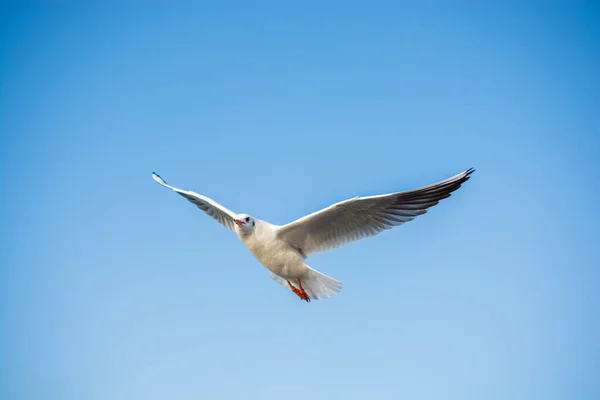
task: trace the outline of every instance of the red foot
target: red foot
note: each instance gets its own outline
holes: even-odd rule
[[[295,287],[288,280],[287,282],[289,285],[291,289],[301,300],[305,300],[306,302],[310,302],[310,298],[306,292],[303,288],[300,279],[297,279],[298,285],[299,285],[299,289]]]

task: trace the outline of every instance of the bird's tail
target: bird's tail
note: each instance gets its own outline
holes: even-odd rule
[[[300,278],[303,288],[311,299],[321,299],[328,298],[340,292],[343,286],[342,282],[328,276],[308,267],[308,269]],[[289,289],[289,285],[286,279],[272,273],[270,277],[285,287]],[[297,286],[296,281],[291,283]]]

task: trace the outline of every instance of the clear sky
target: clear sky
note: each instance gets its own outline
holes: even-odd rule
[[[599,237],[600,147],[600,6],[592,2],[504,2],[502,6],[476,5],[472,2],[417,6],[398,3],[306,2],[301,6],[243,2],[202,6],[129,3],[120,7],[43,2],[0,6],[0,399],[158,399],[600,399]],[[174,185],[210,196],[236,211],[281,224],[346,198],[404,190],[439,181],[470,167],[478,169],[469,182],[427,214],[395,230],[307,259],[311,266],[345,283],[340,296],[307,304],[277,284],[234,235],[180,197],[153,182],[152,170]]]

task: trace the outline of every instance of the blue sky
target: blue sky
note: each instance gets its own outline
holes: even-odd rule
[[[495,6],[466,3],[413,5],[303,2],[303,6],[271,3],[167,6],[163,3],[112,6],[66,3],[3,3],[0,10],[0,237],[0,398],[5,399],[364,399],[597,399],[600,395],[598,208],[600,161],[600,8],[596,2],[508,2]],[[237,238],[180,197],[158,186],[150,177],[154,170],[175,186],[202,192],[234,210],[282,224],[346,198],[413,188],[447,178],[471,166],[478,172],[454,195],[417,220],[373,238],[307,259],[311,266],[345,283],[340,296],[307,304],[272,281]]]

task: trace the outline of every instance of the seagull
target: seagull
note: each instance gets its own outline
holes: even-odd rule
[[[383,231],[405,223],[424,213],[441,200],[448,197],[464,183],[475,170],[471,168],[450,178],[431,185],[412,190],[387,194],[363,197],[356,197],[337,203],[284,225],[275,225],[243,213],[236,213],[210,198],[192,191],[183,190],[169,185],[157,173],[152,173],[153,179],[161,185],[178,193],[227,228],[233,230],[258,261],[270,271],[270,277],[280,284],[287,287],[302,300],[309,302],[313,299],[328,298],[340,292],[343,286],[341,282],[317,271],[306,264],[306,258],[313,253],[328,251],[357,240],[376,235]]]

